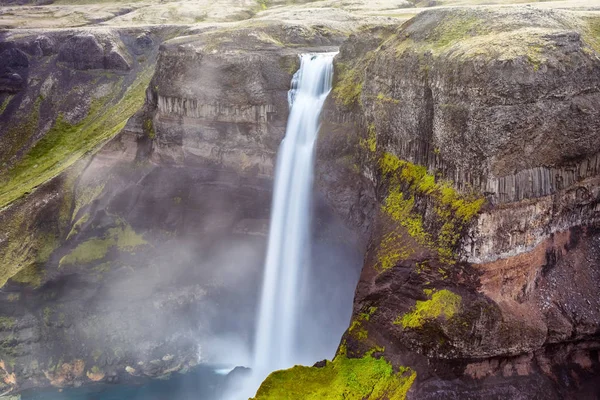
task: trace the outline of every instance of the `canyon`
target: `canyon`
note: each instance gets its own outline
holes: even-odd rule
[[[211,362],[247,363],[245,343],[251,343],[267,239],[276,155],[288,118],[287,94],[303,53],[335,51],[333,89],[324,106],[316,151],[312,265],[315,296],[305,305],[312,316],[300,329],[301,338],[328,331],[323,348],[311,349],[331,360],[272,373],[257,391],[255,399],[367,398],[374,399],[596,399],[600,394],[600,158],[600,6],[585,2],[545,2],[517,5],[501,1],[481,6],[460,2],[222,1],[212,2],[53,4],[1,2],[0,64],[0,394],[48,386],[65,387],[163,377]]]

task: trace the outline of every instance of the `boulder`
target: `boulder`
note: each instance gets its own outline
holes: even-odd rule
[[[94,69],[104,69],[104,49],[96,37],[92,34],[77,34],[66,40],[66,42],[59,47],[59,61],[64,62],[72,68],[81,70]]]

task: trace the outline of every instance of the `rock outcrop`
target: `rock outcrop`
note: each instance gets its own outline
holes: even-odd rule
[[[106,37],[104,46],[99,41],[97,35],[91,34],[77,34],[69,38],[60,46],[58,54],[58,61],[65,63],[71,68],[81,70],[96,69],[123,70],[125,71],[130,69],[130,63],[126,60],[126,56],[119,49],[115,38]]]
[[[598,185],[597,160],[600,113],[600,70],[598,20],[582,18],[567,12],[534,10],[530,8],[484,9],[470,10],[440,10],[424,12],[400,27],[372,29],[345,42],[336,61],[336,82],[325,112],[319,147],[318,183],[334,207],[363,235],[366,247],[365,263],[355,297],[353,319],[331,366],[341,374],[355,361],[375,368],[374,356],[388,360],[404,381],[411,380],[410,391],[403,385],[386,388],[387,398],[441,399],[536,398],[595,398],[599,392],[600,304],[594,294],[600,285],[598,242]],[[321,365],[308,372],[295,369],[274,374],[264,383],[256,399],[273,398],[282,387],[303,398],[312,398],[292,383],[296,380],[336,379]],[[354,384],[378,392],[388,381],[361,375]]]

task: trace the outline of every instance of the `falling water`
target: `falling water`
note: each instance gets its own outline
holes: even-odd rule
[[[275,181],[269,237],[255,347],[254,370],[259,374],[293,366],[301,358],[297,349],[295,333],[297,329],[299,306],[301,302],[301,272],[309,260],[310,204],[312,191],[314,150],[319,126],[319,119],[323,104],[331,89],[334,53],[302,54],[300,68],[294,76],[288,98],[290,109],[286,135],[280,146],[275,173]]]

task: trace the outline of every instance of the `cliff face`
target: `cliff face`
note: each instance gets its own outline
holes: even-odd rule
[[[298,379],[337,379],[358,360],[374,368],[372,357],[384,357],[407,385],[394,386],[381,379],[361,376],[358,385],[385,390],[389,398],[405,398],[416,398],[594,398],[598,395],[600,307],[596,294],[600,281],[598,245],[598,174],[600,75],[598,20],[567,13],[522,9],[441,10],[424,12],[398,28],[365,31],[345,41],[336,60],[336,83],[325,113],[319,148],[318,182],[330,201],[363,236],[368,250],[355,298],[353,320],[332,363],[305,371],[294,369],[270,376],[256,398],[275,398],[276,387],[284,387],[301,397],[308,395],[291,383]]]
[[[202,30],[167,28],[128,30],[100,29],[91,33],[80,30],[6,39],[2,54],[10,56],[3,77],[20,76],[26,84],[2,87],[2,154],[5,161],[4,179],[0,220],[3,227],[0,248],[2,287],[0,307],[0,354],[3,391],[50,385],[59,387],[94,382],[164,376],[204,362],[245,363],[251,341],[269,217],[274,158],[287,121],[287,92],[298,63],[298,54],[318,45],[323,51],[341,41],[344,35],[331,30],[321,31],[297,25],[266,23],[248,28]],[[336,296],[323,295],[318,299],[346,311],[358,276],[358,254],[353,249],[352,235],[326,206],[317,198],[317,235],[321,244],[314,249],[323,269],[313,271],[316,281],[343,281]],[[336,345],[349,315],[316,315],[334,332],[328,347]],[[21,125],[25,115],[34,115],[27,138],[21,129],[12,136],[10,129]],[[307,335],[313,327],[306,324]]]

